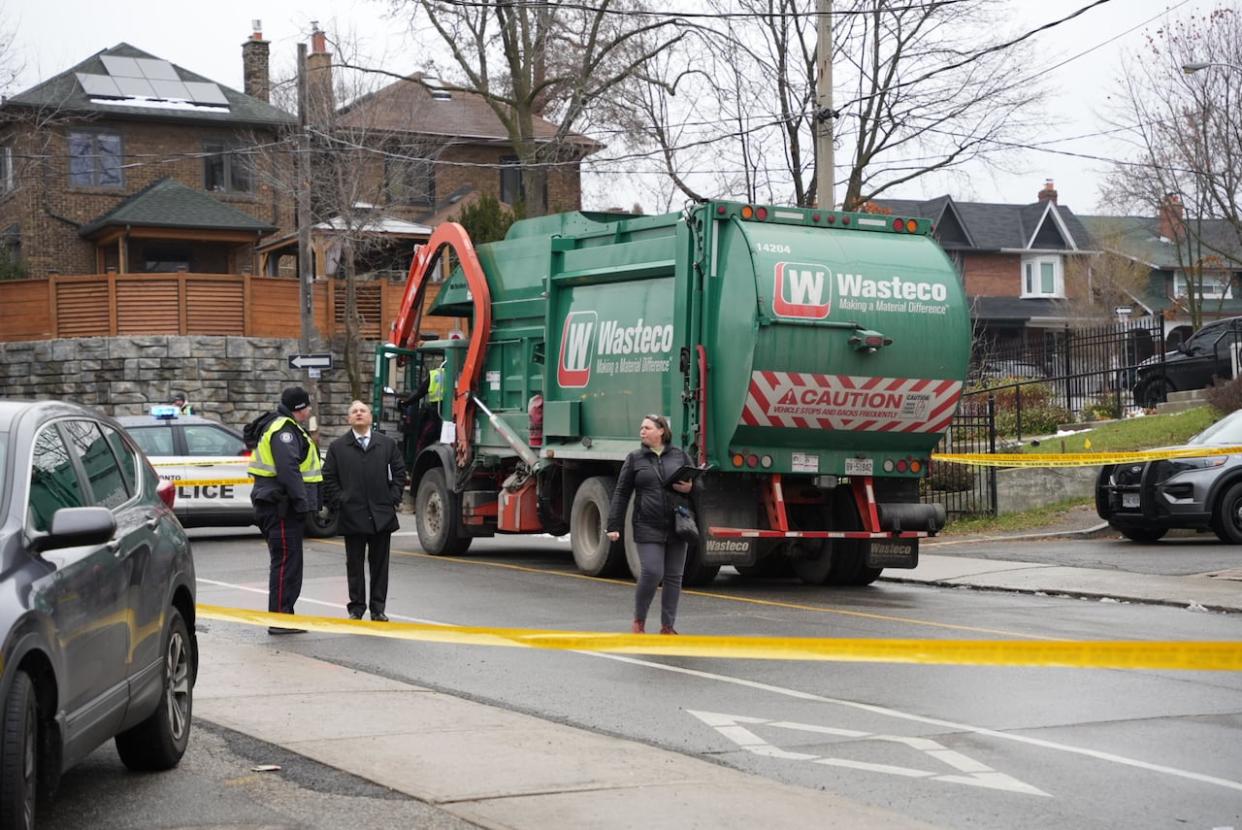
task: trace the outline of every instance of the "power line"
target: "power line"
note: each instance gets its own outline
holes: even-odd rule
[[[622,17],[685,19],[761,19],[784,18],[817,18],[824,15],[816,11],[713,12],[680,12],[614,8],[574,2],[552,2],[548,0],[540,0],[536,2],[521,2],[516,5],[522,9],[558,11],[582,11],[600,15],[610,15]],[[431,5],[445,5],[459,8],[488,9],[497,7],[499,3],[488,0],[426,0],[423,4],[428,13],[432,13]],[[932,0],[928,2],[913,2],[907,5],[886,7],[886,11],[901,12],[936,8],[971,2],[976,0]],[[834,10],[826,16],[847,18],[872,14],[870,10]]]

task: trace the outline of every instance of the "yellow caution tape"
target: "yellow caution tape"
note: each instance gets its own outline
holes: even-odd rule
[[[493,646],[631,654],[738,659],[890,663],[951,665],[1029,666],[1108,669],[1214,671],[1242,671],[1242,642],[1028,641],[884,639],[706,636],[661,636],[592,632],[451,626],[413,623],[357,621],[333,617],[290,615],[199,604],[198,618],[265,626],[290,626],[322,633],[354,634],[456,645]]]
[[[170,481],[178,487],[193,486],[222,486],[252,484],[253,478],[211,479],[170,479],[164,479]]]
[[[1196,448],[1184,448],[1127,452],[1069,453],[1048,453],[1044,454],[1026,453],[933,453],[932,460],[938,462],[947,462],[979,466],[1018,467],[1066,467],[1137,463],[1155,460],[1179,458],[1195,458],[1242,454],[1242,447],[1210,447]]]

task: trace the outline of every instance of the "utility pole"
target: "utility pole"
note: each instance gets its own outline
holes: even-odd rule
[[[832,210],[835,206],[833,129],[835,116],[832,106],[832,0],[817,0],[818,29],[817,52],[816,153],[816,203],[822,209]]]
[[[295,155],[298,256],[300,322],[299,350],[303,354],[312,353],[318,340],[314,317],[313,300],[313,265],[311,247],[311,149],[309,133],[309,88],[307,74],[307,45],[299,42],[297,49],[298,107],[299,130]],[[319,401],[317,380],[311,376],[305,384],[311,399],[312,411],[318,414]]]

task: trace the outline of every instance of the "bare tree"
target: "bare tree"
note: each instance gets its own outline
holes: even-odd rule
[[[1202,324],[1204,311],[1220,305],[1229,287],[1229,272],[1239,264],[1238,251],[1242,249],[1242,114],[1237,106],[1242,97],[1242,19],[1232,7],[1221,7],[1205,14],[1193,14],[1163,23],[1122,71],[1115,124],[1127,128],[1133,150],[1129,158],[1115,165],[1103,188],[1104,199],[1117,209],[1136,210],[1160,217],[1160,235],[1173,246],[1178,269],[1185,279],[1184,306],[1195,328]],[[1201,70],[1190,75],[1185,66],[1201,66]]]
[[[445,141],[415,131],[425,116],[419,113],[426,96],[402,94],[401,84],[418,85],[416,78],[396,80],[386,74],[345,68],[374,63],[358,53],[357,39],[347,36],[330,41],[333,56],[311,63],[308,70],[312,184],[311,213],[317,252],[324,260],[317,269],[344,282],[344,365],[353,398],[362,398],[371,379],[360,367],[363,317],[359,305],[359,280],[369,276],[385,277],[389,269],[408,264],[410,242],[396,239],[389,233],[390,219],[411,219],[434,210],[436,161]],[[272,178],[272,187],[289,198],[299,187],[290,157],[291,144],[267,151],[268,161],[255,163],[255,169]],[[295,82],[276,83],[277,97],[288,105]]]
[[[689,185],[682,188],[689,197],[705,191],[807,205],[815,204],[815,118],[835,117],[839,164],[836,181],[844,180],[843,206],[851,210],[927,174],[950,171],[981,159],[998,160],[1014,152],[1006,142],[1019,141],[1038,119],[1046,94],[1024,69],[1031,59],[1025,43],[1002,39],[1004,4],[994,0],[967,0],[957,3],[893,3],[886,0],[837,0],[833,13],[834,113],[815,112],[816,0],[710,0],[719,15],[705,53],[716,63],[699,77],[691,68],[704,63],[701,55],[687,56],[683,66],[669,65],[653,91],[631,92],[636,97],[655,94],[665,99],[639,108],[658,151]],[[710,170],[696,179],[685,174],[702,156],[704,145],[736,175]],[[687,136],[690,123],[715,123],[715,135]],[[714,112],[705,112],[705,101],[711,101]]]
[[[456,0],[392,0],[393,12],[410,17],[413,26],[428,25],[451,54],[454,82],[449,88],[480,94],[504,127],[521,165],[526,215],[539,216],[549,211],[546,189],[549,167],[575,161],[581,156],[581,147],[571,140],[596,107],[606,106],[617,88],[637,74],[654,56],[678,43],[684,35],[672,18],[646,15],[642,0],[599,0],[598,6],[569,0],[481,0],[467,4]],[[544,116],[557,125],[552,134],[540,133],[535,122]]]

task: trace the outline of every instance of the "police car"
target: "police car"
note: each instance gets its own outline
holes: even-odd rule
[[[162,478],[177,483],[174,511],[185,528],[253,525],[253,510],[250,498],[252,486],[247,470],[251,455],[240,433],[219,423],[199,416],[181,415],[175,406],[155,406],[148,415],[122,416],[116,418],[148,457]],[[306,532],[313,536],[331,536],[337,533],[336,513],[326,509],[308,517]]]

